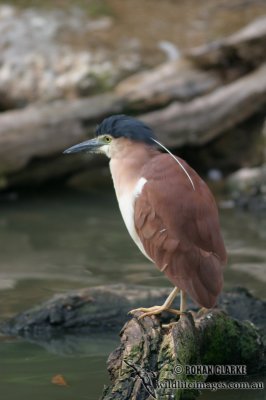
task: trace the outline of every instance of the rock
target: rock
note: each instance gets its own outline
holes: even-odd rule
[[[247,168],[243,168],[232,174],[228,178],[228,184],[230,185],[231,189],[240,192],[246,192],[253,191],[253,189],[264,184],[266,185],[266,165],[261,167]]]
[[[227,187],[234,201],[236,206],[245,209],[252,211],[266,211],[266,165],[260,167],[248,168],[243,168],[232,174],[227,178]]]
[[[75,8],[66,11],[58,9],[53,10],[31,9],[20,10],[12,6],[0,6],[0,109],[4,109],[21,107],[36,101],[48,102],[55,99],[66,98],[74,98],[109,89],[119,80],[126,75],[139,69],[140,63],[138,48],[129,45],[127,49],[120,48],[121,53],[118,58],[102,45],[96,48],[86,42],[86,38],[100,31],[106,31],[112,27],[113,20],[107,16],[96,19],[89,19],[83,11]]]

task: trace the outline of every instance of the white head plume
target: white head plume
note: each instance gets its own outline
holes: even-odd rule
[[[169,153],[172,158],[177,162],[187,176],[194,190],[195,190],[195,187],[192,179],[189,174],[185,168],[177,158],[162,144],[158,141],[156,139],[152,138],[152,140],[160,146]]]

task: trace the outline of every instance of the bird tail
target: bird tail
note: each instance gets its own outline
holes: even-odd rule
[[[194,301],[202,307],[211,308],[216,305],[217,299],[222,290],[223,286],[223,269],[220,261],[215,254],[206,252],[204,252],[206,254],[201,254],[200,262],[197,269],[196,273],[190,283],[188,292]],[[199,252],[203,253],[203,251]]]
[[[216,305],[217,299],[223,288],[223,266],[221,260],[213,253],[198,249],[196,251],[190,252],[190,254],[183,258],[182,263],[179,258],[179,266],[174,265],[170,265],[166,268],[165,273],[175,286],[184,291],[192,298],[195,303],[202,307],[211,308]]]

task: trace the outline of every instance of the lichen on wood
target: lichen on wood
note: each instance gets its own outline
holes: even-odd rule
[[[151,386],[154,390],[154,398],[162,399],[171,398],[178,400],[185,399],[194,399],[199,395],[200,391],[194,388],[190,389],[179,388],[177,382],[205,382],[209,376],[205,374],[188,375],[186,366],[195,365],[230,365],[235,364],[247,366],[248,375],[257,372],[263,367],[264,359],[264,346],[257,328],[251,323],[247,321],[242,322],[235,320],[219,309],[195,313],[188,312],[181,316],[179,320],[166,326],[162,324],[160,317],[148,317],[138,320],[140,313],[136,313],[132,319],[125,325],[121,332],[121,345],[108,358],[108,369],[112,384],[104,389],[102,400],[144,400],[152,398],[152,394],[146,386],[143,376],[150,380]],[[222,379],[218,376],[216,380]]]

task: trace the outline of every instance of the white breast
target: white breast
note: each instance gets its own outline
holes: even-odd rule
[[[153,261],[147,254],[140,240],[135,228],[134,217],[134,206],[136,198],[140,195],[144,186],[147,182],[146,178],[141,177],[137,182],[133,190],[125,192],[122,194],[117,196],[118,201],[120,210],[126,226],[129,233],[132,238],[141,251],[149,260],[153,262]]]

